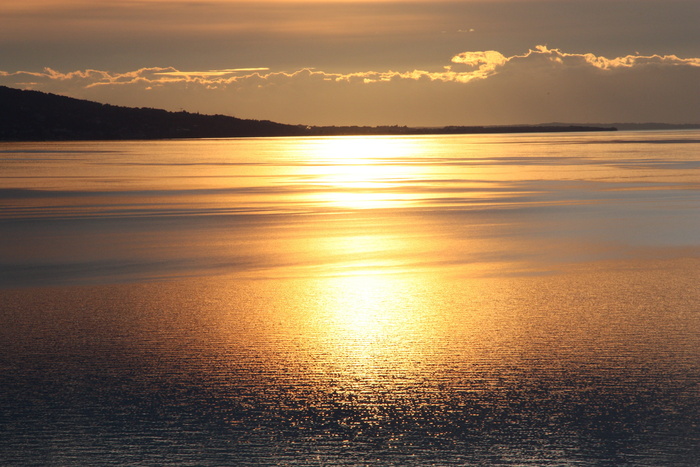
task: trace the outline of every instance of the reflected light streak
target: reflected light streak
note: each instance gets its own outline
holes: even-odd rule
[[[303,155],[312,166],[307,184],[325,189],[322,195],[312,195],[312,201],[336,207],[354,209],[370,209],[400,207],[409,205],[416,200],[417,196],[400,189],[405,181],[425,177],[418,166],[410,165],[409,161],[425,149],[419,140],[414,138],[379,137],[335,137],[311,140],[303,149]]]
[[[420,373],[425,352],[431,347],[425,342],[437,330],[427,327],[425,322],[431,319],[430,310],[421,306],[416,277],[409,275],[373,274],[370,269],[353,275],[329,277],[318,284],[322,289],[315,307],[309,310],[314,323],[314,333],[318,339],[315,350],[321,372],[337,377],[350,386],[368,384],[392,385],[391,379],[399,375],[406,380]]]

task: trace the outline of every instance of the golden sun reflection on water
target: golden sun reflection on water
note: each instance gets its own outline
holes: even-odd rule
[[[422,150],[418,139],[400,138],[389,136],[349,136],[347,137],[337,137],[308,140],[309,144],[305,149],[310,157],[318,161],[324,160],[329,162],[365,165],[377,160],[390,161],[397,158],[403,158],[415,156]]]
[[[13,465],[71,462],[92,451],[86,464],[193,463],[223,465],[289,465],[309,462],[327,465],[519,465],[676,465],[681,458],[699,458],[688,441],[697,433],[700,308],[697,199],[697,144],[651,144],[634,150],[596,135],[574,137],[573,144],[546,140],[542,136],[406,138],[308,138],[175,142],[72,144],[23,149],[3,161],[0,215],[4,280],[0,353],[0,402],[13,433],[0,438],[0,453],[18,452]]]
[[[346,209],[367,209],[404,207],[413,203],[418,196],[414,193],[410,194],[404,189],[400,189],[405,181],[424,177],[419,166],[412,165],[407,162],[426,150],[419,140],[387,137],[337,137],[310,140],[300,149],[300,153],[313,167],[303,167],[310,178],[306,181],[309,185],[323,189],[323,193],[312,195],[311,201]]]
[[[313,336],[309,350],[318,366],[315,372],[343,382],[347,389],[376,385],[389,389],[398,382],[412,380],[424,373],[425,354],[432,347],[428,344],[439,330],[435,325],[431,307],[426,303],[422,303],[418,277],[410,274],[376,274],[369,270],[349,275],[336,276],[313,282],[316,300],[307,308],[307,318],[312,323],[306,337]]]

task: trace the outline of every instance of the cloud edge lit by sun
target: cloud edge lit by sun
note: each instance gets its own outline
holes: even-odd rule
[[[507,56],[495,50],[461,52],[450,57],[450,62],[437,70],[411,70],[357,71],[345,73],[309,68],[290,70],[276,70],[263,66],[243,66],[217,69],[181,70],[174,67],[147,67],[125,72],[117,72],[91,69],[63,72],[48,67],[41,71],[0,71],[0,84],[23,89],[31,89],[121,105],[183,108],[206,113],[225,113],[247,117],[318,124],[322,123],[313,112],[316,107],[322,115],[332,103],[337,111],[333,118],[353,116],[342,106],[356,108],[363,100],[369,100],[367,111],[378,117],[383,112],[389,115],[393,105],[396,112],[403,112],[400,106],[410,106],[410,100],[391,104],[397,99],[414,99],[425,94],[425,104],[440,109],[457,105],[449,99],[441,106],[427,94],[443,95],[447,91],[464,96],[465,104],[487,116],[489,109],[484,110],[484,104],[494,108],[494,103],[516,109],[528,108],[548,119],[565,118],[562,110],[550,112],[551,118],[537,106],[548,107],[545,101],[530,104],[528,95],[543,89],[558,94],[562,108],[587,108],[599,100],[598,107],[605,107],[604,100],[619,100],[618,107],[632,109],[641,105],[640,96],[649,101],[647,108],[652,109],[654,100],[669,102],[677,101],[678,118],[700,121],[692,106],[700,103],[700,95],[693,85],[678,86],[679,77],[689,82],[700,78],[700,58],[683,58],[676,55],[653,55],[630,54],[611,58],[591,53],[573,53],[544,45],[539,45],[523,53]],[[587,100],[579,104],[567,103],[568,95],[585,92]],[[396,117],[387,116],[381,123],[403,123]],[[648,112],[639,112],[639,119],[655,118]],[[446,121],[445,124],[462,124],[464,121]],[[630,93],[625,101],[621,90]],[[661,115],[657,120],[671,118]],[[380,108],[382,99],[388,102]]]

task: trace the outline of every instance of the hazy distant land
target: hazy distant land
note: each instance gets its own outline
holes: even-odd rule
[[[149,108],[131,108],[99,103],[35,91],[21,90],[0,86],[0,141],[103,140],[158,139],[181,138],[275,136],[389,135],[446,134],[599,131],[614,131],[618,129],[700,128],[700,125],[628,124],[601,125],[597,124],[580,125],[557,123],[539,125],[485,126],[410,127],[402,126],[312,126],[283,124],[265,120],[253,120],[221,115],[205,115],[183,111],[175,112]]]

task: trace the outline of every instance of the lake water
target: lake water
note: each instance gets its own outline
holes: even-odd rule
[[[694,466],[700,464],[700,131],[560,134],[236,139],[129,142],[0,143],[0,465],[327,465],[331,466],[516,465]]]

